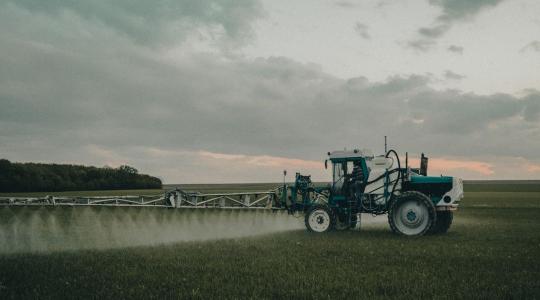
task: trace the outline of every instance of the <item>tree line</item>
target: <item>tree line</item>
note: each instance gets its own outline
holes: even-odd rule
[[[62,164],[26,163],[21,163],[11,162],[5,159],[0,159],[0,192],[43,192],[87,190],[140,189],[160,189],[162,185],[161,179],[144,174],[139,174],[136,168],[125,165],[115,168],[105,167],[101,168],[89,166]]]

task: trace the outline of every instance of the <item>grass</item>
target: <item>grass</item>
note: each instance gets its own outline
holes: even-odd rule
[[[449,232],[444,235],[406,238],[393,235],[386,224],[371,224],[359,231],[335,232],[319,235],[300,230],[248,238],[219,240],[203,242],[188,242],[150,247],[139,247],[110,250],[92,250],[35,254],[0,255],[0,299],[17,298],[272,298],[407,298],[540,298],[540,192],[514,192],[513,186],[510,192],[489,190],[468,192]]]

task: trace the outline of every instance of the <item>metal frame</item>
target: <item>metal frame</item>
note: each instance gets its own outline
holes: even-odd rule
[[[195,208],[233,208],[256,209],[281,209],[279,196],[282,188],[280,187],[273,190],[267,191],[244,192],[236,193],[210,193],[186,192],[178,189],[166,192],[160,195],[115,196],[80,196],[68,197],[64,196],[60,197],[53,196],[37,197],[0,197],[0,206],[117,206],[140,207]]]
[[[166,203],[165,195],[142,195],[138,196],[80,196],[68,197],[64,196],[60,197],[53,196],[37,197],[0,197],[0,206],[150,206],[167,207],[171,206]]]
[[[240,208],[253,209],[281,209],[279,196],[282,188],[281,187],[268,191],[242,192],[234,193],[212,193],[208,194],[200,193],[191,193],[180,190],[176,190],[168,192],[165,195],[171,207],[182,208],[221,208],[236,209]]]

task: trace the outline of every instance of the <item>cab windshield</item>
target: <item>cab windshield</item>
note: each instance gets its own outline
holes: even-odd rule
[[[339,193],[341,193],[342,190],[346,180],[347,175],[349,175],[353,168],[353,164],[352,160],[347,162],[339,162],[333,163],[333,188],[334,192]]]

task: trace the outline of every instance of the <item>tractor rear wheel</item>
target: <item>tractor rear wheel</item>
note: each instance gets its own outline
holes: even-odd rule
[[[437,219],[435,224],[431,230],[431,233],[435,234],[442,233],[446,233],[450,227],[452,223],[453,219],[453,212],[451,211],[437,211]]]
[[[418,236],[423,235],[429,232],[436,222],[437,215],[436,212],[435,207],[429,197],[422,193],[414,191],[409,191],[400,195],[391,203],[388,216],[390,226],[393,232],[401,235],[412,236]]]
[[[305,217],[305,224],[307,229],[312,232],[321,233],[326,232],[332,230],[335,224],[336,219],[331,209],[326,205],[318,204],[312,206],[306,214]]]

